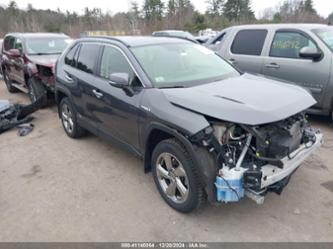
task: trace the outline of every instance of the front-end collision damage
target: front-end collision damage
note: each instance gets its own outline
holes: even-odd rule
[[[312,128],[308,123],[304,113],[299,113],[284,120],[268,124],[252,126],[225,122],[212,118],[207,118],[211,126],[201,131],[190,138],[190,141],[198,147],[205,150],[207,154],[200,162],[202,168],[208,167],[205,179],[211,182],[206,182],[206,192],[210,202],[231,202],[238,201],[246,195],[257,202],[258,204],[263,203],[264,195],[269,191],[281,194],[282,190],[288,183],[291,176],[305,159],[317,148],[322,144],[322,135],[319,131]],[[204,151],[197,155],[198,160],[203,157]]]
[[[47,89],[52,91],[54,90],[55,78],[55,67],[52,63],[52,65],[46,65],[30,63],[27,67],[27,74],[29,78],[33,78],[39,82],[41,82],[46,88]]]
[[[51,66],[37,65],[38,73],[34,76],[39,79],[39,81],[43,83],[44,86],[46,86],[46,88],[53,91],[54,89],[55,79],[54,70],[54,66]]]

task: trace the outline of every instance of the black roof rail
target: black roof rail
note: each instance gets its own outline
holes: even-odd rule
[[[128,47],[131,46],[124,41],[123,40],[113,36],[102,35],[100,36],[85,36],[80,39],[100,39],[113,40],[123,44],[124,45]]]

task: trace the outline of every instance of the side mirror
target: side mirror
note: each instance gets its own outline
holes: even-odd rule
[[[10,55],[14,57],[18,57],[21,56],[21,51],[18,49],[11,49],[8,51]]]
[[[112,86],[121,88],[128,87],[129,85],[130,78],[128,73],[111,73],[109,77],[109,82]]]
[[[306,58],[314,60],[317,60],[321,58],[322,54],[322,52],[316,48],[310,47],[304,47],[300,50],[299,55],[302,58]]]

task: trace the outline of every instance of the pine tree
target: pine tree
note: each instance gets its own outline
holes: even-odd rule
[[[315,9],[314,8],[313,4],[313,0],[305,0],[304,5],[304,11],[309,12],[307,13],[315,14],[317,13]]]
[[[254,13],[251,8],[251,4],[250,0],[227,0],[227,1],[224,6],[223,10],[224,14],[230,22],[231,21],[237,21],[235,22],[244,21],[250,21],[254,19],[255,19],[254,14]]]
[[[333,25],[333,11],[328,17],[328,23],[329,25]]]
[[[222,15],[223,11],[224,4],[224,0],[208,0],[207,2],[208,6],[207,10],[208,14],[215,16],[219,16]]]
[[[143,7],[143,11],[144,13],[145,19],[149,21],[162,20],[162,17],[164,9],[164,3],[160,0],[145,0]]]

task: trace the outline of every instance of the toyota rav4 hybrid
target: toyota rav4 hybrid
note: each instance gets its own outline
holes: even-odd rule
[[[63,34],[39,33],[12,33],[5,36],[2,48],[2,52],[1,67],[5,83],[9,92],[13,93],[19,90],[29,94],[29,96],[32,102],[36,101],[37,98],[41,98],[42,105],[46,106],[48,94],[54,92],[54,68],[56,60],[71,41],[69,37]]]
[[[212,203],[236,202],[247,196],[259,203],[263,202],[265,194],[270,191],[280,194],[292,175],[301,164],[322,142],[322,134],[310,126],[303,111],[316,103],[312,96],[305,90],[299,87],[248,74],[242,74],[230,64],[210,50],[197,44],[182,39],[157,37],[97,37],[78,40],[68,47],[59,59],[56,68],[56,83],[55,90],[59,113],[64,129],[69,137],[78,138],[87,130],[108,140],[116,142],[143,158],[145,172],[151,171],[158,190],[165,201],[172,207],[181,212],[190,212],[196,208],[206,199]]]

